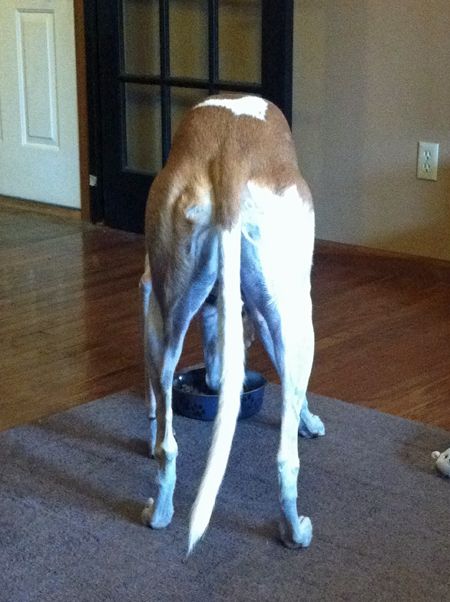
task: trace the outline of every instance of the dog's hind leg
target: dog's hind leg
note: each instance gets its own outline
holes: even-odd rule
[[[150,296],[146,335],[147,339],[146,347],[150,360],[149,365],[150,377],[156,400],[156,420],[157,424],[155,454],[158,464],[158,475],[157,479],[158,489],[156,500],[150,499],[143,512],[143,522],[153,528],[163,528],[169,524],[173,515],[173,497],[176,480],[176,460],[178,449],[172,426],[172,388],[174,372],[180,356],[185,335],[191,319],[203,303],[212,287],[215,278],[203,274],[185,288],[185,293],[179,298],[173,301],[173,305],[165,311],[164,319],[155,293]]]
[[[149,455],[153,458],[156,444],[156,400],[151,382],[150,373],[150,356],[148,350],[148,339],[147,334],[149,326],[148,322],[149,316],[150,300],[152,287],[148,256],[146,256],[144,273],[141,278],[139,286],[141,297],[141,303],[142,313],[141,326],[143,333],[144,361],[145,379],[145,399],[149,414],[150,427],[149,448]]]
[[[310,294],[310,274],[314,236],[314,215],[311,207],[300,199],[295,189],[290,189],[282,197],[264,190],[252,198],[257,207],[261,208],[252,236],[252,240],[246,240],[243,245],[243,279],[244,295],[261,315],[267,326],[265,333],[282,385],[281,437],[277,458],[282,516],[281,533],[283,542],[290,547],[307,547],[312,539],[312,526],[309,518],[297,515],[297,483],[299,470],[298,433],[300,418],[312,365],[314,346],[314,335],[312,321],[312,306]]]
[[[148,359],[149,377],[155,397],[155,412],[157,425],[156,438],[154,434],[153,452],[158,462],[158,474],[157,478],[158,490],[156,501],[151,497],[142,514],[143,522],[153,528],[163,528],[169,524],[173,515],[173,496],[176,480],[176,460],[178,449],[172,427],[172,412],[171,403],[172,375],[175,368],[172,348],[165,348],[165,330],[159,305],[154,295],[151,295],[149,303],[145,332],[146,342],[145,348]]]
[[[300,418],[306,396],[306,390],[312,365],[314,338],[311,315],[311,304],[309,289],[306,287],[296,299],[295,316],[283,310],[279,313],[280,321],[272,332],[274,337],[276,352],[279,357],[280,373],[283,394],[280,444],[277,457],[282,515],[281,536],[284,543],[290,547],[305,547],[309,545],[312,535],[312,527],[310,519],[306,517],[299,517],[297,511],[297,482],[300,465],[298,451],[298,434]]]
[[[282,403],[280,444],[277,458],[281,508],[282,512],[281,533],[282,542],[289,547],[305,547],[309,545],[312,535],[312,527],[310,519],[306,517],[299,517],[297,511],[297,483],[299,470],[298,437],[300,418],[306,398],[306,390],[312,363],[314,339],[311,315],[311,303],[308,287],[305,282],[304,290],[299,294],[289,289],[289,284],[286,285],[286,293],[293,296],[292,303],[285,304],[281,299],[277,304],[273,298],[263,299],[260,308],[267,325],[267,329],[273,348],[275,362],[282,384]]]

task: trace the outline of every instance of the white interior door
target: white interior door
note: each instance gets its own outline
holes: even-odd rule
[[[65,206],[80,208],[80,199],[75,47],[73,0],[0,0],[0,194]]]

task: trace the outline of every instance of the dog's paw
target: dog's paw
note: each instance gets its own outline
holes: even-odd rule
[[[288,524],[283,521],[281,528],[281,540],[284,545],[290,549],[305,548],[309,546],[311,542],[313,532],[312,523],[309,517],[301,516],[294,521],[294,524]]]
[[[162,511],[160,510],[158,513],[155,502],[153,498],[149,498],[149,499],[142,512],[141,517],[143,524],[153,529],[161,529],[167,527],[170,523],[172,519],[173,515],[173,508],[167,508]]]
[[[301,412],[300,418],[299,433],[301,437],[308,438],[314,438],[326,435],[325,434],[325,426],[320,417],[311,413],[308,408],[303,408]]]

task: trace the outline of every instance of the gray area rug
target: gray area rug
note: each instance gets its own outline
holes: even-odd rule
[[[147,458],[147,421],[142,397],[130,391],[100,400],[36,423],[0,434],[0,600],[5,602],[54,601],[200,601],[204,600],[287,601],[433,601],[450,600],[450,481],[435,473],[430,455],[433,449],[443,450],[450,445],[450,433],[338,401],[312,396],[310,406],[326,420],[327,437],[310,441],[300,439],[301,461],[299,509],[313,519],[314,537],[309,550],[291,551],[278,544],[276,454],[279,430],[279,387],[269,386],[261,413],[238,424],[231,460],[207,534],[192,557],[186,560],[188,516],[205,462],[212,424],[176,417],[176,431],[180,449],[174,521],[165,531],[153,531],[140,524],[140,513],[147,497],[155,494],[156,464]]]

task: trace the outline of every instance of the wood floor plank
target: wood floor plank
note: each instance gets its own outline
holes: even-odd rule
[[[2,344],[0,390],[0,429],[11,427],[131,387],[143,391],[143,373],[138,284],[143,264],[143,237],[81,222],[72,212],[44,210],[12,201],[3,203],[0,197],[0,340]],[[316,352],[310,387],[311,391],[450,429],[450,264],[377,252],[318,241],[313,270],[313,291]],[[202,361],[199,321],[194,321],[186,339],[180,366],[186,366]],[[277,376],[260,344],[256,343],[249,352],[248,364],[276,382]]]

